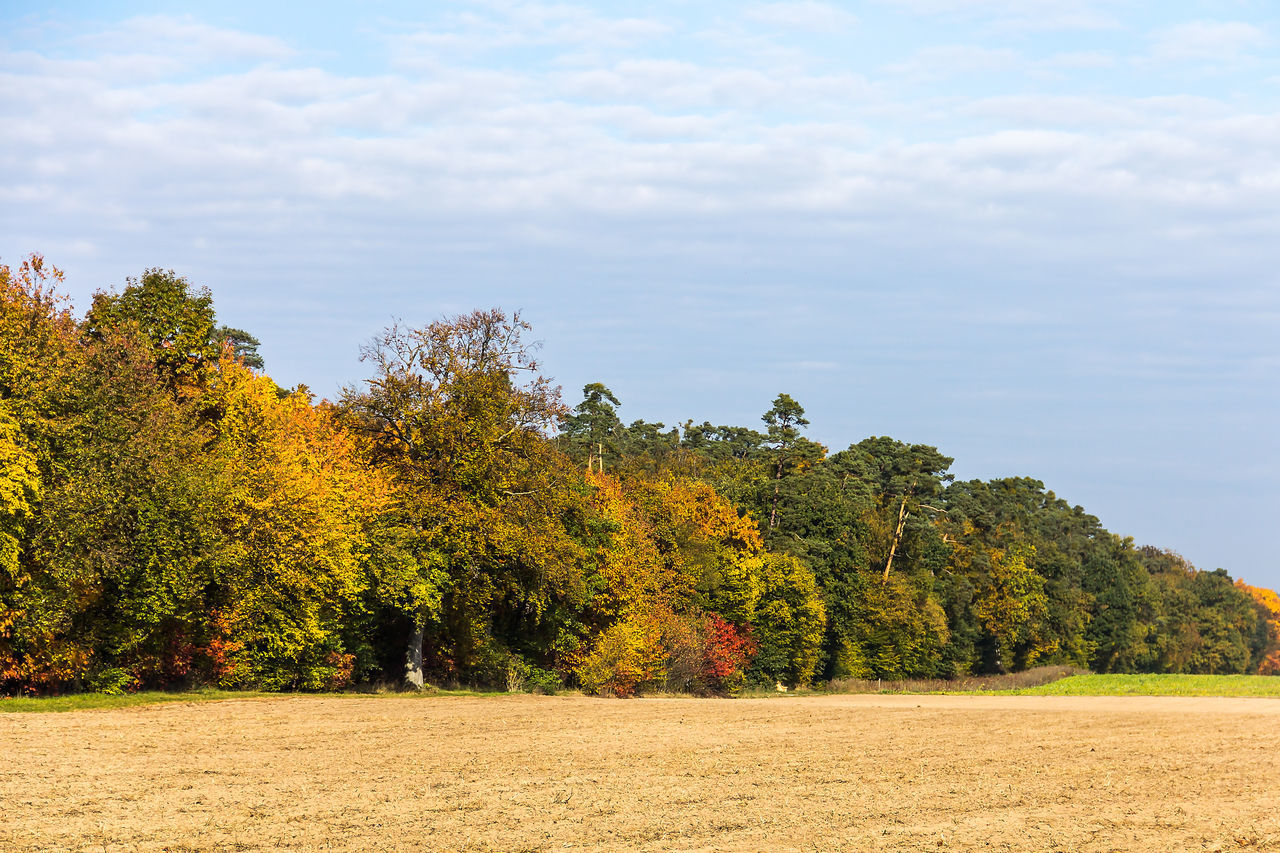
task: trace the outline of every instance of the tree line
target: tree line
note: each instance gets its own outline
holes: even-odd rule
[[[804,407],[780,393],[757,428],[706,424],[622,423],[618,398],[603,384],[591,383],[571,408],[539,368],[525,321],[496,309],[383,331],[361,351],[369,378],[331,402],[271,381],[252,333],[217,325],[212,295],[172,272],[151,268],[118,291],[98,292],[82,316],[59,293],[61,273],[35,255],[13,268],[0,264],[0,694],[127,690],[197,684],[277,690],[328,690],[359,682],[457,683],[550,691],[565,686],[620,696],[661,689],[727,694],[747,684],[805,685],[843,678],[947,677],[1066,662],[1099,671],[1275,673],[1280,667],[1280,602],[1274,592],[1235,582],[1222,570],[1200,572],[1173,552],[1133,545],[1029,478],[955,482],[948,458],[932,447],[873,436],[836,453],[805,436]]]

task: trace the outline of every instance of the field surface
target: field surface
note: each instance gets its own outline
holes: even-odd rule
[[[742,700],[652,699],[624,701],[567,697],[286,697],[0,716],[0,850],[85,851],[378,850],[487,851],[635,850],[648,851],[1008,850],[1066,851],[1280,850],[1280,699],[1036,696],[846,695]]]

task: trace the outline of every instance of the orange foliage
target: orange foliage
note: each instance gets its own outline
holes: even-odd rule
[[[1267,627],[1267,643],[1257,671],[1263,675],[1280,675],[1280,595],[1270,589],[1251,586],[1237,579],[1236,586],[1250,595],[1259,607],[1260,611],[1265,611]]]
[[[664,574],[664,563],[652,539],[652,529],[647,519],[626,496],[619,481],[609,474],[589,473],[586,478],[592,488],[588,505],[604,522],[603,529],[597,538],[593,554],[603,587],[592,607],[604,618],[611,621],[625,616],[631,612],[647,609],[664,597],[668,586]]]

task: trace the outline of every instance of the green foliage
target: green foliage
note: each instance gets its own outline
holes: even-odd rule
[[[140,279],[130,279],[122,293],[97,293],[83,323],[85,335],[100,339],[131,325],[150,341],[155,369],[171,388],[182,389],[203,384],[205,371],[218,360],[220,345],[215,336],[215,320],[212,297],[207,288],[193,289],[188,281],[172,272],[155,268],[146,270]]]
[[[265,368],[265,361],[258,350],[262,343],[257,337],[246,331],[222,325],[213,330],[211,341],[217,345],[229,347],[233,357],[248,367],[258,372]]]
[[[606,457],[615,462],[619,451],[619,442],[623,434],[622,424],[616,413],[616,408],[620,403],[616,396],[602,383],[591,383],[583,387],[584,400],[574,408],[572,413],[564,416],[560,423],[561,445],[572,459],[580,464],[585,464],[588,470],[595,468],[603,472]]]
[[[1035,573],[1027,563],[1035,555],[1034,546],[1019,546],[1008,552],[992,552],[974,604],[974,614],[990,638],[997,656],[995,663],[997,669],[1011,668],[1026,669],[1056,650],[1056,643],[1045,635],[1044,624],[1047,614],[1047,600],[1043,592],[1044,579]]]
[[[506,685],[508,692],[526,692],[538,694],[553,695],[563,688],[563,683],[559,674],[554,671],[543,669],[533,665],[513,654],[508,661],[506,677]]]
[[[826,619],[826,611],[812,572],[796,558],[788,555],[762,554],[755,566],[760,591],[750,623],[752,637],[759,649],[748,675],[749,680],[768,683],[779,681],[792,686],[810,683],[819,666]]]
[[[176,398],[154,370],[150,346],[139,338],[136,327],[128,325],[89,340],[79,369],[64,378],[76,389],[64,412],[67,442],[48,481],[29,552],[31,613],[39,612],[40,624],[29,626],[34,635],[55,636],[67,647],[84,650],[84,661],[61,678],[114,679],[113,671],[128,670],[136,686],[184,678],[196,665],[195,650],[202,640],[203,591],[211,579],[221,538],[214,519],[221,482],[210,457],[203,452],[209,437],[197,421],[192,404]]]
[[[941,674],[938,661],[949,640],[949,631],[945,613],[932,593],[930,585],[895,574],[886,581],[879,572],[859,572],[850,587],[852,616],[836,633],[830,668],[832,678],[883,678],[930,677]]]

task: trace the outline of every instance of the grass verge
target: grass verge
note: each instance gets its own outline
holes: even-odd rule
[[[32,697],[0,698],[0,713],[36,713],[125,708],[163,703],[217,701],[240,699],[329,696],[354,697],[393,696],[401,698],[440,697],[473,697],[505,695],[503,691],[485,691],[465,689],[430,689],[420,692],[396,691],[387,689],[367,690],[355,690],[339,693],[303,693],[220,690],[210,688],[181,692],[149,691],[121,694],[84,693],[50,697]]]
[[[50,697],[30,697],[0,698],[0,713],[21,713],[60,712],[99,709],[115,709],[171,702],[189,702],[212,701],[261,697],[269,694],[255,692],[214,690],[213,689],[181,692],[143,691],[135,693],[116,694],[84,693]]]
[[[1270,697],[1280,699],[1280,676],[1239,675],[1133,674],[1083,674],[1032,687],[1003,691],[1015,695],[1128,696]]]
[[[799,695],[822,693],[892,693],[909,694],[936,693],[993,695],[1262,697],[1280,698],[1280,676],[1235,675],[1089,674],[1073,667],[1053,666],[1004,675],[979,676],[950,680],[930,679],[889,681],[847,679],[829,683],[826,690],[800,689]],[[38,698],[0,698],[0,713],[32,713],[124,708],[171,702],[194,702],[290,696],[344,696],[348,697],[393,696],[403,698],[432,697],[478,697],[507,695],[504,691],[483,691],[463,689],[431,689],[418,693],[385,689],[324,694],[297,694],[207,689],[183,692],[150,691],[118,695],[90,693]],[[776,695],[774,691],[760,688],[741,692],[742,698],[758,698]],[[659,698],[669,694],[652,694]]]
[[[834,693],[909,693],[1093,696],[1127,696],[1280,697],[1280,677],[1250,675],[1123,674],[1092,674],[1074,667],[1048,666],[1004,675],[976,676],[953,680],[925,679],[886,681],[849,679],[830,682],[828,690]]]

